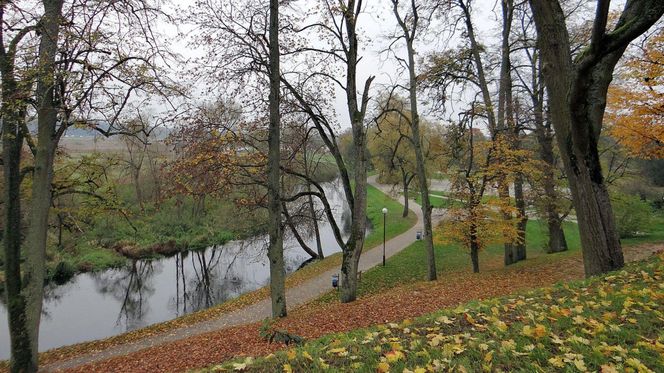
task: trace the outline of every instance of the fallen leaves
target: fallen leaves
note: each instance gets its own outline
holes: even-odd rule
[[[536,345],[546,339],[558,348],[570,350],[557,357],[547,357],[541,362],[550,368],[557,364],[577,370],[584,366],[590,370],[588,361],[564,354],[579,348],[590,348],[584,341],[595,341],[581,329],[598,334],[615,332],[632,325],[627,319],[644,317],[633,312],[658,312],[664,299],[654,297],[662,292],[661,279],[649,274],[651,288],[631,289],[625,294],[621,291],[627,275],[617,274],[599,286],[607,296],[594,299],[595,304],[585,302],[584,290],[548,290],[544,302],[521,296],[514,296],[504,303],[487,303],[486,309],[480,313],[465,306],[435,318],[423,334],[415,322],[398,323],[403,319],[416,317],[446,307],[452,307],[471,300],[511,293],[531,287],[547,285],[558,280],[583,275],[576,257],[546,266],[521,267],[517,270],[491,271],[477,275],[450,273],[444,281],[411,285],[361,299],[350,304],[330,304],[304,307],[290,312],[290,316],[279,322],[279,327],[310,339],[334,332],[341,332],[387,322],[394,322],[380,329],[361,332],[353,347],[366,348],[385,360],[386,371],[414,358],[430,359],[431,369],[448,370],[450,362],[478,351],[478,361],[486,365],[487,355],[496,370],[502,353],[523,357],[540,350]],[[283,346],[266,344],[258,335],[259,323],[221,330],[171,343],[164,344],[106,361],[79,367],[74,371],[117,371],[150,372],[179,371],[205,366],[247,354],[260,355],[280,350]],[[278,370],[286,363],[295,371],[300,371],[295,362],[311,364],[319,371],[343,360],[355,365],[363,361],[351,361],[349,357],[358,353],[343,344],[327,346],[321,357],[312,351],[299,350],[289,361],[289,349],[283,353],[285,357]],[[637,361],[648,368],[647,360],[640,357],[626,365],[632,351],[608,344],[595,347],[612,362],[609,366],[626,367],[638,371]],[[474,341],[464,335],[471,327],[482,333],[489,333],[493,341]],[[550,330],[548,324],[566,320],[575,332],[569,335],[567,330]],[[652,349],[642,344],[638,348],[653,354],[658,344],[651,341]],[[646,281],[641,273],[630,274],[630,281]],[[621,308],[630,297],[628,314],[620,315]],[[441,355],[435,359],[426,354],[433,348]],[[620,302],[613,306],[612,297],[620,297]],[[527,336],[522,334],[525,325],[529,326]],[[395,349],[392,342],[399,343],[401,348]],[[586,316],[590,312],[597,313],[592,317]],[[529,341],[524,344],[518,337]],[[516,333],[510,331],[518,325]],[[395,361],[389,363],[388,355]],[[400,338],[393,342],[388,338]],[[425,340],[418,341],[420,334]],[[473,371],[468,364],[465,369]],[[555,303],[546,307],[546,302]],[[643,301],[652,298],[654,302]]]

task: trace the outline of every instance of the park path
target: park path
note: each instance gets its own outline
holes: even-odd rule
[[[112,347],[104,350],[58,362],[42,367],[39,371],[48,372],[59,371],[124,355],[140,350],[176,341],[220,329],[252,323],[271,317],[271,300],[267,298],[258,302],[209,320],[175,329],[132,342]],[[339,273],[339,268],[334,268],[316,276],[294,287],[287,289],[286,293],[287,305],[291,309],[304,304],[331,290],[331,279],[333,275]],[[417,223],[407,231],[387,241],[385,245],[385,254],[388,259],[416,241],[416,231],[422,231],[422,214],[421,207],[412,200],[409,200],[410,207],[417,217]],[[359,271],[365,271],[382,263],[383,244],[362,252],[359,264]],[[403,204],[403,196],[390,186],[377,183],[376,176],[368,177],[369,184],[398,200]]]

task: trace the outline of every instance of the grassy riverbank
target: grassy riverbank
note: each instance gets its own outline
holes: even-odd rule
[[[51,350],[40,354],[40,360],[42,364],[46,364],[127,343],[133,342],[157,333],[163,333],[173,329],[215,318],[223,314],[252,304],[269,297],[269,288],[263,288],[244,294],[236,298],[213,307],[178,318],[103,340],[83,343]],[[368,216],[374,228],[365,239],[365,248],[370,249],[381,243],[383,238],[382,209],[384,207],[391,211],[399,211],[402,207],[399,203],[372,186],[368,186]],[[328,257],[323,260],[315,262],[287,276],[286,283],[287,288],[293,287],[329,269],[339,266],[341,262],[341,254],[337,253]],[[391,223],[387,225],[386,238],[390,239],[410,229],[417,220],[415,214],[411,211],[408,217],[404,218],[397,214],[389,219]]]

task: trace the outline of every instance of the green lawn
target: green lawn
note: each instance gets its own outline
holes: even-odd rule
[[[661,255],[644,262],[630,264],[624,270],[588,280],[562,284],[521,294],[466,304],[453,309],[446,309],[417,319],[326,336],[296,348],[255,359],[243,358],[210,368],[206,371],[241,369],[245,371],[262,372],[293,371],[406,372],[451,371],[459,372],[510,371],[534,372],[539,371],[596,371],[615,372],[619,371],[648,372],[664,371],[664,264]]]
[[[412,227],[417,220],[415,214],[411,211],[406,218],[402,218],[403,205],[388,196],[372,186],[368,184],[367,195],[367,215],[372,224],[373,228],[365,240],[365,248],[369,249],[383,242],[383,217],[382,210],[385,206],[388,210],[388,224],[386,224],[386,236],[388,240],[406,231]]]
[[[358,295],[363,296],[380,293],[394,287],[427,280],[427,262],[424,241],[417,241],[402,251],[389,258],[386,262],[386,267],[377,266],[364,273],[358,289]],[[436,244],[434,248],[436,257],[436,266],[439,277],[443,278],[448,271],[471,270],[471,264],[468,251],[458,245],[444,244]],[[527,246],[529,258],[537,258],[543,255],[546,242],[546,225],[536,220],[529,220],[527,227]],[[561,255],[568,255],[580,249],[580,241],[576,225],[572,223],[565,223],[565,229],[570,251]],[[491,245],[480,253],[480,267],[488,261],[501,260],[504,250],[503,245]],[[323,303],[331,302],[337,299],[336,292],[332,291],[319,298],[316,302]]]

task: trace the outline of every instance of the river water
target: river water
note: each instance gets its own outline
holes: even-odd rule
[[[44,305],[40,328],[39,350],[43,351],[71,344],[105,338],[175,318],[183,315],[210,307],[267,285],[269,281],[269,263],[266,255],[267,235],[246,240],[234,241],[202,251],[178,254],[172,257],[155,260],[137,260],[124,268],[77,275],[64,285],[48,285],[45,292]],[[299,246],[295,239],[286,237],[284,244],[284,256],[287,272],[293,272],[309,257]],[[326,192],[337,222],[347,219],[348,211],[338,182],[325,183]],[[7,314],[5,305],[0,303],[0,359],[8,359],[10,354]],[[328,222],[320,222],[320,232],[324,253],[328,255],[340,251]],[[307,237],[306,242],[315,250],[315,237]]]

